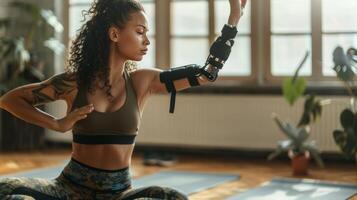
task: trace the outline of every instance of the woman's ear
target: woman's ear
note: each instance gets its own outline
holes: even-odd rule
[[[114,42],[118,42],[120,38],[120,30],[117,28],[112,26],[112,27],[109,28],[108,32],[110,40]]]

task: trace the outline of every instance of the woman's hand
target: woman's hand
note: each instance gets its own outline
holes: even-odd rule
[[[65,117],[61,119],[57,120],[57,124],[55,130],[61,132],[65,132],[72,129],[72,128],[77,121],[84,119],[88,116],[86,115],[90,113],[94,110],[94,108],[93,104],[90,104],[76,109],[70,113]]]
[[[247,0],[229,0],[230,4],[230,16],[229,14],[228,24],[233,26],[237,26],[238,23],[240,18],[243,14],[243,10],[246,4]]]

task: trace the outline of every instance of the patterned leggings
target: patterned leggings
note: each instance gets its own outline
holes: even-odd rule
[[[150,199],[187,200],[188,199],[185,195],[173,189],[156,186],[145,187],[136,189],[131,189],[131,180],[129,170],[128,168],[117,170],[107,170],[97,169],[80,163],[72,158],[62,172],[60,176],[52,180],[33,178],[6,178],[0,179],[0,200],[7,200],[77,200],[90,200],[94,199],[115,200]]]

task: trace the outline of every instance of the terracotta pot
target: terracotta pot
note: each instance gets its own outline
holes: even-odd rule
[[[300,176],[301,175],[307,175],[308,173],[308,166],[310,158],[310,155],[308,151],[307,151],[304,153],[299,154],[295,154],[291,151],[289,151],[289,156],[291,159],[291,163],[293,170],[293,174],[296,175]]]

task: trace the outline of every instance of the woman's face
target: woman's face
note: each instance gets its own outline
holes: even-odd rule
[[[147,47],[150,43],[150,42],[147,36],[148,28],[147,18],[146,14],[142,11],[131,14],[131,20],[127,22],[126,26],[123,29],[119,30],[119,38],[117,42],[113,41],[115,44],[120,55],[124,57],[124,59],[129,60],[139,61],[143,59],[143,57],[147,52],[148,48]]]

